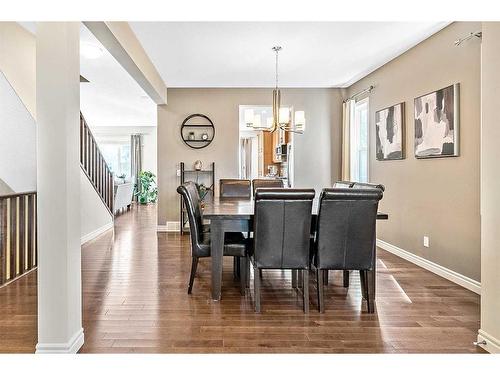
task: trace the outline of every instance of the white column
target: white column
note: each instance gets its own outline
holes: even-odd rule
[[[83,344],[81,281],[80,224],[79,109],[80,105],[79,92],[79,37],[80,23],[43,22],[37,24],[36,60],[37,136],[38,249],[38,343],[36,349],[36,353],[76,353]]]
[[[497,144],[500,137],[500,115],[498,109],[498,94],[500,90],[500,77],[498,73],[498,68],[500,64],[500,22],[483,22],[482,27],[483,34],[481,68],[482,72],[481,85],[482,118],[481,131],[481,326],[478,336],[478,341],[487,343],[481,347],[492,353],[500,353],[500,247],[500,234],[499,230],[500,222],[500,177],[497,163],[500,159],[500,149]]]

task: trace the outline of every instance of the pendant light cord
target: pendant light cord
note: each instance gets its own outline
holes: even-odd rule
[[[278,55],[279,49],[277,49],[275,50],[276,54],[276,59],[275,57],[276,63],[276,71],[275,69],[276,73],[275,75],[276,77],[275,88],[278,89]]]

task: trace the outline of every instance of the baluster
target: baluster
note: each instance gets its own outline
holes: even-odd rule
[[[83,154],[84,146],[83,148],[84,138],[84,130],[83,123],[83,119],[80,115],[80,162],[83,166]]]
[[[33,267],[33,233],[34,229],[33,224],[33,195],[31,194],[27,196],[27,207],[26,211],[27,211],[26,215],[27,223],[27,235],[26,256],[27,268],[30,269]]]
[[[16,274],[20,275],[24,273],[25,259],[25,247],[26,243],[25,238],[25,196],[20,196],[17,200],[17,209],[18,213],[17,222],[17,261]]]
[[[38,245],[37,236],[37,196],[35,193],[33,196],[33,237],[34,241],[33,246],[33,267],[37,266]]]
[[[6,280],[6,271],[7,253],[7,219],[8,221],[7,212],[7,199],[0,198],[0,285],[4,284]]]
[[[16,259],[17,253],[16,249],[17,219],[17,197],[9,199],[10,203],[9,212],[10,210],[9,225],[10,229],[9,258],[9,272],[8,279],[10,280],[14,278],[16,274]]]

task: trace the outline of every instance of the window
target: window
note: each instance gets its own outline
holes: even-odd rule
[[[130,147],[130,143],[100,143],[99,146],[105,160],[113,173],[117,176],[125,175],[127,179],[131,179],[131,170]]]
[[[351,176],[351,181],[362,182],[368,182],[368,97],[355,103],[353,111],[351,114],[351,131],[350,140]]]

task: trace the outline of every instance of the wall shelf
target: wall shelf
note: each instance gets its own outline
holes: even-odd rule
[[[199,170],[185,170],[185,162],[180,162],[180,184],[182,185],[186,182],[191,181],[199,184],[203,183],[207,187],[209,191],[207,195],[215,196],[215,162],[210,163],[211,169]],[[189,228],[188,226],[189,222],[187,214],[182,197],[180,197],[180,234],[189,233]]]
[[[209,146],[215,137],[215,126],[209,117],[203,114],[192,114],[183,120],[180,131],[181,138],[188,147],[195,149],[201,149]],[[207,139],[202,139],[203,135],[207,137]],[[191,123],[190,121],[195,121]]]

